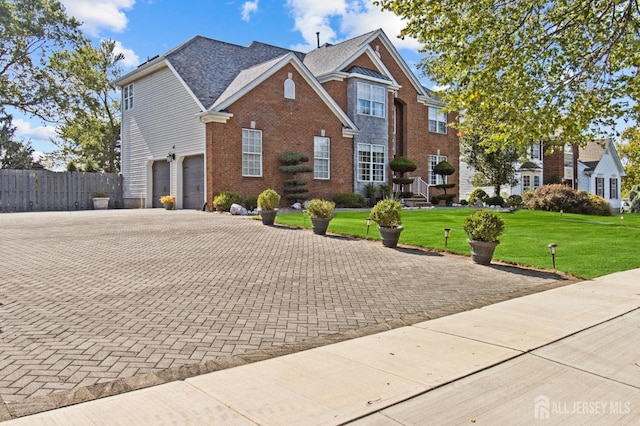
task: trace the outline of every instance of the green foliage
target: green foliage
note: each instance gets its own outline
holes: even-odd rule
[[[399,173],[403,173],[415,171],[417,167],[415,163],[404,156],[400,156],[395,158],[390,162],[389,166],[392,171]]]
[[[313,172],[313,168],[310,166],[299,164],[297,165],[283,165],[278,167],[278,170],[284,173],[292,174]]]
[[[373,198],[375,197],[377,192],[377,188],[375,184],[371,182],[368,182],[364,187],[364,192],[366,197],[369,198]]]
[[[96,190],[92,193],[92,197],[95,198],[103,198],[107,197],[107,193],[103,190],[99,189],[100,190]]]
[[[508,202],[510,206],[517,208],[522,206],[523,202],[523,200],[521,196],[517,194],[513,194],[508,197],[507,202]]]
[[[10,117],[6,117],[0,120],[1,124],[0,131],[0,169],[32,169],[33,161],[32,155],[34,151],[30,143],[24,144],[13,139],[15,128],[11,126],[11,121]]]
[[[633,186],[640,183],[640,128],[636,127],[629,127],[622,134],[622,138],[624,142],[617,147],[618,152],[623,163],[626,175],[622,179],[622,184],[621,186],[622,192],[626,194]]]
[[[260,193],[257,200],[258,206],[261,210],[272,210],[276,209],[280,201],[281,197],[275,190],[271,189],[266,189]]]
[[[585,212],[586,214],[602,216],[611,216],[613,213],[611,206],[603,197],[596,195],[592,194],[588,194],[589,205]]]
[[[362,195],[351,192],[345,192],[343,193],[338,193],[333,196],[333,200],[338,208],[361,208],[366,206],[366,200]]]
[[[371,220],[377,223],[381,227],[396,227],[401,225],[401,217],[400,217],[402,209],[400,202],[392,199],[385,199],[378,202],[372,209],[370,214]]]
[[[111,173],[118,173],[120,166],[120,147],[118,142],[120,138],[119,98],[112,83],[121,73],[120,63],[124,58],[124,54],[115,52],[116,43],[110,39],[101,42],[99,48],[87,43],[73,51],[58,52],[52,57],[51,64],[52,70],[64,83],[63,88],[70,101],[66,106],[62,125],[57,128],[57,133],[60,139],[55,156],[65,160],[70,158],[84,164],[95,163],[96,170]]]
[[[481,188],[475,188],[471,193],[468,199],[468,203],[471,205],[475,205],[478,200],[479,200],[485,203],[488,198],[488,194]]]
[[[66,166],[66,170],[70,172],[74,172],[78,171],[78,169],[74,161],[69,161]]]
[[[631,201],[630,210],[633,213],[640,213],[640,197],[637,196]]]
[[[239,193],[231,191],[224,191],[217,195],[213,199],[213,204],[214,208],[218,211],[230,211],[231,205],[234,204],[242,204],[243,200],[241,195]]]
[[[631,201],[634,201],[640,194],[640,184],[637,184],[630,189],[629,193],[629,197]]]
[[[381,184],[379,187],[382,199],[383,198],[390,198],[391,194],[391,188],[389,185]]]
[[[60,85],[60,80],[52,74],[49,62],[52,53],[70,49],[81,44],[84,40],[79,29],[80,23],[73,18],[68,17],[59,1],[51,0],[0,0],[0,116],[4,115],[7,105],[27,114],[31,114],[46,119],[55,119],[58,106],[68,101]]]
[[[464,112],[464,119],[456,125],[461,130],[486,140],[487,146],[499,149],[509,145],[526,148],[530,141],[547,141],[559,143],[592,139],[588,134],[592,129],[613,128],[612,124],[623,112],[637,115],[640,110],[640,77],[633,70],[637,66],[640,40],[637,35],[637,24],[640,13],[635,2],[604,0],[596,4],[576,1],[532,1],[468,0],[453,3],[445,0],[428,1],[376,0],[375,4],[398,15],[406,25],[399,36],[413,37],[423,43],[424,58],[420,65],[434,84],[448,88],[438,94],[451,110]]]
[[[395,178],[394,176],[393,181],[393,182],[397,184],[404,185],[410,184],[414,182],[414,178]]]
[[[307,205],[306,210],[311,217],[326,218],[332,217],[336,205],[335,202],[320,199],[311,199]]]
[[[525,207],[532,210],[538,210],[586,214],[611,215],[612,213],[610,206],[603,198],[601,202],[596,196],[592,196],[584,191],[576,190],[561,184],[545,185],[535,190],[525,193],[523,200]],[[602,202],[607,203],[608,209],[603,206]]]
[[[444,160],[443,160],[436,165],[433,170],[434,173],[443,176],[447,176],[451,175],[455,172],[455,168],[448,162]]]
[[[248,211],[252,211],[256,209],[258,204],[257,201],[258,197],[256,196],[248,196],[245,201],[244,206]]]
[[[506,184],[513,186],[517,184],[516,173],[516,163],[520,158],[519,151],[513,148],[494,149],[477,137],[467,135],[461,138],[461,158],[475,171],[472,179],[472,183],[477,186],[492,186],[494,189],[494,195],[499,195],[501,186]]]
[[[504,206],[505,202],[504,198],[499,195],[492,197],[488,197],[485,201],[487,205],[492,206]]]
[[[309,157],[300,153],[296,152],[288,152],[281,154],[279,158],[279,162],[283,165],[295,165],[309,161]]]
[[[464,219],[463,228],[471,240],[488,242],[497,241],[498,237],[504,232],[505,225],[504,221],[493,212],[485,210],[479,210]]]

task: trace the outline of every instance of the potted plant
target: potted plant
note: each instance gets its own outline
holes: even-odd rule
[[[271,189],[267,189],[259,194],[257,202],[263,224],[266,225],[273,226],[277,212],[277,207],[280,201],[280,196],[275,190]]]
[[[400,234],[403,229],[400,218],[401,209],[401,205],[399,201],[392,199],[385,199],[380,201],[372,208],[370,216],[373,221],[377,223],[381,236],[383,246],[392,248],[397,246]]]
[[[494,213],[486,210],[479,210],[465,218],[463,226],[464,230],[469,237],[469,244],[471,249],[472,259],[475,263],[486,265],[490,264],[495,248],[500,242],[496,239],[504,232],[504,221]]]
[[[170,210],[174,209],[175,203],[175,197],[171,195],[165,195],[161,197],[160,196],[160,201],[164,206],[165,210]]]
[[[333,217],[333,212],[335,208],[335,204],[334,202],[321,199],[311,199],[307,205],[306,211],[310,216],[314,233],[320,235],[325,235],[330,221]]]
[[[97,210],[108,209],[109,198],[105,192],[106,191],[100,190],[95,190],[92,195],[92,199],[94,210]]]

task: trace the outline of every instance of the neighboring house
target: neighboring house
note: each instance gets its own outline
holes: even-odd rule
[[[247,48],[198,36],[142,65],[116,82],[122,90],[122,166],[125,206],[130,207],[160,207],[159,196],[175,194],[178,208],[199,208],[221,191],[236,191],[247,197],[270,187],[281,193],[286,175],[278,170],[280,154],[293,151],[307,155],[314,172],[304,176],[311,197],[331,198],[337,192],[362,192],[367,183],[388,184],[392,181],[388,165],[393,156],[405,155],[417,164],[415,190],[428,197],[429,188],[437,183],[432,170],[436,163],[446,158],[454,167],[458,164],[459,146],[456,132],[446,126],[456,118],[442,113],[443,104],[421,84],[382,30],[377,30],[335,45],[326,44],[306,54],[255,42]],[[457,173],[449,177],[449,182],[457,184]]]
[[[625,175],[624,168],[613,142],[609,139],[590,142],[584,147],[578,148],[569,144],[556,149],[552,152],[544,152],[543,146],[539,143],[532,146],[528,157],[517,169],[518,184],[513,187],[505,187],[501,190],[503,198],[513,194],[521,195],[528,190],[534,190],[544,184],[559,183],[603,197],[608,201],[613,209],[619,209],[621,205],[621,178]],[[474,171],[461,161],[461,189],[460,196],[462,200],[468,197],[474,187],[470,182]],[[488,194],[493,195],[493,188],[483,188]],[[578,149],[578,155],[573,155],[576,148]]]

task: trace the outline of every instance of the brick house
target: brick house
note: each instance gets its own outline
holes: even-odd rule
[[[441,113],[443,105],[433,93],[423,87],[382,30],[377,30],[335,45],[326,44],[306,54],[256,42],[244,47],[198,36],[142,65],[115,82],[122,91],[122,173],[124,177],[124,198],[126,207],[160,207],[158,197],[170,193],[176,196],[177,208],[200,208],[206,201],[210,209],[212,196],[223,191],[236,191],[245,196],[255,195],[269,187],[281,192],[286,175],[278,170],[280,154],[292,151],[308,156],[314,171],[304,176],[311,197],[331,198],[337,192],[362,192],[366,183],[391,184],[389,162],[396,156],[405,155],[417,164],[413,190],[428,198],[431,187],[438,183],[431,169],[444,158],[457,168],[459,157],[459,145],[456,132],[446,127],[455,117]],[[450,183],[458,183],[457,172],[448,178]]]

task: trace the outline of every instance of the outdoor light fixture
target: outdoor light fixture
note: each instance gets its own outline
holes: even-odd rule
[[[369,217],[367,217],[366,222],[367,229],[366,231],[366,235],[368,235],[371,222],[371,218]]]
[[[624,217],[622,214],[620,217],[621,225],[625,224],[624,223]]]
[[[557,248],[557,244],[553,243],[552,243],[548,245],[552,258],[552,261],[554,272],[556,269],[555,257]]]
[[[448,239],[450,235],[450,228],[445,228],[444,230],[445,244],[445,248],[449,247],[448,246]]]
[[[170,151],[167,155],[167,162],[173,162],[171,161],[175,160],[175,153],[171,152]]]
[[[562,217],[563,213],[563,210],[560,210],[560,214]]]

